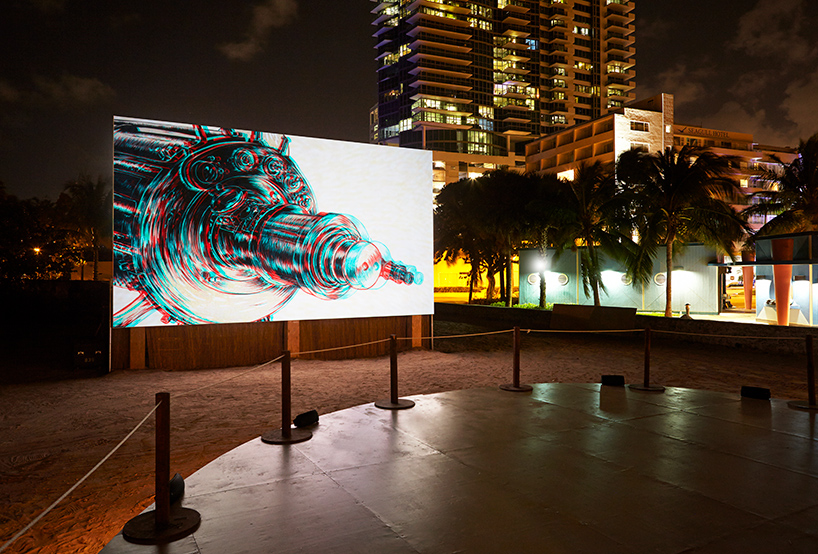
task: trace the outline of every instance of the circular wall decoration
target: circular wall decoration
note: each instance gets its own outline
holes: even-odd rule
[[[560,286],[566,286],[569,282],[569,278],[566,274],[562,273],[559,273],[557,277],[557,281]]]
[[[534,286],[538,285],[540,281],[540,275],[537,273],[532,273],[528,275],[527,280],[528,284]]]
[[[620,278],[622,284],[626,286],[630,286],[632,283],[632,278],[626,274],[622,274]]]
[[[655,284],[659,286],[664,286],[666,283],[667,278],[666,277],[666,273],[662,272],[663,273],[657,273],[654,277],[653,279]]]

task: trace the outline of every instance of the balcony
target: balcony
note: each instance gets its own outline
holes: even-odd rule
[[[450,91],[436,90],[431,90],[433,87],[424,87],[409,98],[414,102],[423,99],[427,99],[439,101],[447,103],[468,104],[472,103],[472,99],[467,98],[465,94]]]
[[[525,26],[519,25],[509,25],[502,34],[503,36],[519,38],[526,38],[530,36],[529,28]]]
[[[607,75],[606,80],[606,86],[615,86],[624,90],[630,90],[636,87],[631,83],[630,79],[633,77],[626,74],[617,74],[613,73]]]
[[[496,97],[495,98],[496,113],[499,119],[503,119],[500,114],[508,114],[510,109],[513,113],[515,111],[520,113],[533,111],[532,107],[526,104],[524,99],[520,99]],[[496,110],[504,110],[506,111],[499,112]]]
[[[513,40],[509,40],[503,44],[502,43],[502,48],[511,49],[517,51],[528,51],[529,47],[527,43]]]
[[[418,88],[424,86],[430,86],[458,91],[469,91],[473,88],[467,79],[461,79],[448,77],[440,74],[427,71],[421,71],[417,76],[415,80],[409,83],[410,88]]]
[[[514,14],[509,14],[501,21],[504,25],[517,26],[526,26],[530,25],[530,20],[519,16]]]
[[[508,99],[518,99],[522,100],[529,99],[530,95],[511,88],[507,90],[500,93],[495,94],[495,97],[498,97]]]
[[[611,32],[626,35],[633,33],[633,29],[632,24],[634,20],[633,15],[623,15],[615,13],[608,13],[605,19],[605,30]]]
[[[431,113],[449,116],[466,117],[473,115],[469,111],[455,110],[444,109],[425,107],[412,107],[412,114],[427,113]]]
[[[503,73],[513,75],[527,75],[531,73],[531,71],[524,67],[517,67],[509,66],[502,69]]]
[[[504,11],[517,13],[520,14],[524,14],[529,12],[530,8],[528,3],[520,0],[506,0],[505,6],[502,8]]]
[[[462,67],[434,61],[434,60],[425,59],[419,61],[417,66],[409,70],[409,74],[416,76],[422,74],[434,75],[436,74],[445,78],[466,80],[472,78],[472,73],[468,71],[464,71]]]
[[[453,16],[449,16],[441,15],[435,12],[422,8],[408,18],[407,22],[414,26],[421,25],[425,25],[436,29],[447,30],[464,33],[471,34],[469,21],[458,19]]]
[[[425,48],[464,54],[471,52],[472,48],[463,44],[462,41],[448,41],[444,38],[438,37],[432,34],[426,33],[420,33],[408,47],[413,51],[418,51],[425,47]]]
[[[427,0],[416,0],[403,9],[406,9],[413,11],[425,8],[431,10],[439,10],[454,14],[463,15],[467,15],[471,13],[470,9],[462,6],[459,2],[450,1],[434,2]]]
[[[612,42],[608,42],[604,48],[605,52],[611,52],[616,53],[627,56],[635,55],[635,47],[616,43]]]
[[[619,62],[623,65],[629,68],[634,65],[633,61],[629,56],[627,57],[609,53],[606,57],[606,62]]]
[[[608,12],[616,12],[624,14],[629,13],[634,10],[634,3],[627,0],[607,0],[607,4],[606,7]]]
[[[498,49],[498,52],[495,54],[500,58],[497,58],[504,61],[525,62],[530,61],[530,57],[526,55],[528,51],[520,51],[509,49]]]
[[[448,42],[459,41],[464,42],[470,40],[472,37],[471,29],[458,27],[435,21],[423,20],[420,23],[408,30],[407,35],[413,38],[420,36],[433,37],[445,37],[436,39],[441,42]]]
[[[420,60],[426,59],[444,63],[448,63],[461,66],[472,65],[471,57],[468,53],[456,52],[447,49],[439,48],[434,48],[427,46],[422,46],[409,57],[409,61],[413,63],[418,64]]]

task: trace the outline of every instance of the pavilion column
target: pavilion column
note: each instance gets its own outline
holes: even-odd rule
[[[742,266],[744,296],[745,300],[745,310],[749,311],[752,310],[752,302],[754,286],[754,266]],[[745,262],[750,262],[755,260],[755,253],[751,251],[745,251],[742,255],[742,260]]]
[[[778,264],[773,266],[777,324],[785,326],[789,325],[789,315],[790,311],[789,306],[790,291],[792,275],[792,264]],[[775,239],[771,240],[773,261],[788,260],[792,260],[793,256],[793,238],[786,239]]]

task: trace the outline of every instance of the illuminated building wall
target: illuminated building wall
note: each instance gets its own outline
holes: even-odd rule
[[[459,154],[457,174],[480,173],[495,166],[522,167],[523,144],[534,138],[601,116],[633,99],[635,53],[633,0],[492,0],[470,1],[444,0],[374,0],[374,19],[378,69],[377,129],[372,138],[375,142],[436,151],[435,160],[446,163],[440,153]],[[467,156],[483,156],[483,161],[468,160]]]
[[[662,94],[644,101],[636,103],[590,122],[577,125],[534,141],[526,146],[526,170],[532,172],[560,174],[570,178],[569,174],[579,162],[588,163],[598,162],[611,163],[623,152],[631,148],[639,148],[650,152],[661,151],[672,143],[673,113],[673,95]]]
[[[691,312],[714,314],[719,312],[718,268],[710,264],[718,257],[712,248],[692,243],[682,252],[674,256],[675,260],[672,278],[672,310],[677,313],[683,312],[686,304],[690,304]],[[602,280],[606,291],[600,291],[601,303],[610,306],[633,307],[640,311],[665,312],[665,288],[664,249],[660,247],[654,262],[650,283],[633,285],[625,276],[624,266],[612,260],[602,259]],[[548,249],[545,262],[546,280],[546,299],[548,303],[593,305],[593,297],[584,294],[579,260],[580,252],[563,251],[559,256],[553,249]],[[520,303],[539,303],[539,273],[544,265],[536,249],[520,250]]]

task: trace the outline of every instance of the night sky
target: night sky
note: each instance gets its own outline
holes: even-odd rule
[[[83,173],[110,179],[112,116],[119,115],[364,142],[368,140],[368,110],[376,101],[376,69],[371,9],[376,5],[368,0],[253,0],[233,2],[209,0],[120,2],[108,0],[3,0],[0,35],[0,178],[12,195],[56,198],[65,183]],[[814,0],[637,0],[637,98],[665,91],[676,95],[676,122],[753,133],[757,142],[790,146],[818,131],[818,3]]]

